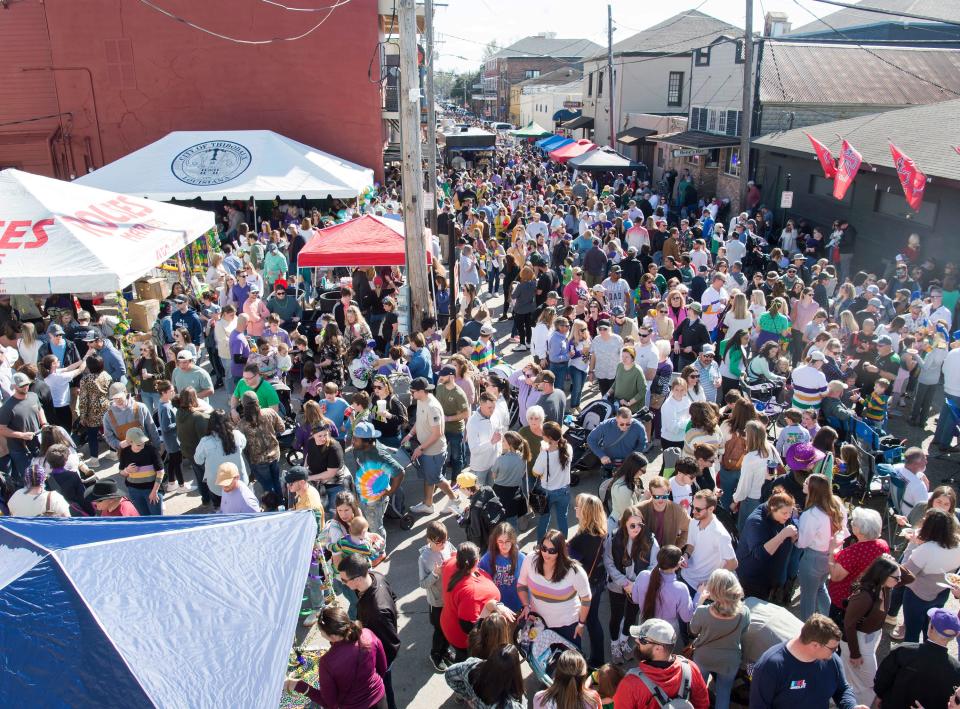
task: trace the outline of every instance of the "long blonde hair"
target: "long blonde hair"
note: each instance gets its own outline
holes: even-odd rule
[[[742,292],[738,292],[734,294],[732,308],[733,317],[737,319],[745,319],[749,317],[748,306],[746,295]]]
[[[849,310],[843,310],[840,314],[840,326],[848,333],[852,335],[859,332],[860,328],[853,313]]]
[[[748,421],[745,425],[745,443],[747,452],[756,452],[767,458],[770,454],[766,428],[762,422],[754,420]]]
[[[763,310],[767,310],[767,306],[765,293],[761,289],[757,288],[752,291],[750,301],[752,305],[760,306]]]
[[[575,504],[580,510],[580,520],[579,533],[584,533],[605,538],[608,534],[607,517],[601,501],[597,496],[587,493],[579,493],[575,500]]]
[[[742,586],[734,573],[726,569],[721,568],[713,571],[709,577],[706,585],[709,596],[713,601],[713,609],[720,615],[726,617],[734,617],[741,611],[744,594]]]

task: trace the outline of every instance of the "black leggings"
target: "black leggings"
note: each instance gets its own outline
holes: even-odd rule
[[[622,592],[611,591],[609,594],[610,600],[610,619],[608,628],[610,635],[611,641],[616,640],[621,634],[627,635],[630,626],[635,624],[639,613],[639,606],[635,604]],[[621,621],[623,625],[623,631],[621,632]]]
[[[525,345],[529,343],[531,336],[531,321],[533,314],[531,313],[524,313],[522,314],[514,312],[514,320],[517,326],[518,335],[521,345]]]

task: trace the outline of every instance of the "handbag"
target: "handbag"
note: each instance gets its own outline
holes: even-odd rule
[[[721,640],[731,635],[739,629],[745,616],[742,614],[737,623],[731,630],[724,634],[701,644],[697,644],[696,640],[689,643],[681,650],[680,654],[689,659],[692,659],[694,654],[695,650],[699,648]]]
[[[549,506],[547,492],[538,478],[534,484],[529,496],[529,506],[535,513],[540,515],[545,514],[549,511]],[[544,480],[548,480],[549,476],[549,451],[546,451],[546,462],[547,468],[544,474]]]

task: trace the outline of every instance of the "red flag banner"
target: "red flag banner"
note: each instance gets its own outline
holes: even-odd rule
[[[843,199],[849,187],[852,183],[862,162],[862,156],[844,139],[842,142],[841,151],[834,183],[833,196],[839,200]]]
[[[824,172],[825,179],[830,179],[834,178],[836,174],[836,168],[833,156],[829,149],[823,144],[818,141],[808,133],[804,132],[810,141],[813,147]]]
[[[905,194],[906,200],[910,207],[915,211],[919,211],[922,203],[926,182],[926,175],[918,168],[913,160],[898,149],[891,141],[889,145],[895,169]]]
[[[960,153],[960,145],[956,146],[953,146],[953,148],[959,155]]]

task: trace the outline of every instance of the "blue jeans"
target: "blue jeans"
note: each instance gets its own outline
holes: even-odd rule
[[[948,598],[949,590],[945,589],[931,601],[922,600],[908,587],[904,590],[903,603],[903,608],[905,631],[904,642],[919,642],[922,633],[924,640],[927,636],[927,630],[929,622],[927,612],[933,608],[943,607]]]
[[[549,369],[555,376],[554,387],[561,392],[565,391],[565,382],[569,368],[568,363],[552,363],[549,365]]]
[[[127,486],[127,496],[134,505],[141,516],[161,516],[163,513],[163,496],[162,489],[157,492],[158,498],[156,503],[149,502],[149,496],[152,489],[136,488]]]
[[[950,446],[957,432],[958,423],[954,417],[950,408],[944,403],[941,408],[940,414],[934,438],[936,443],[943,447]],[[956,406],[960,406],[960,396],[956,396],[947,394],[946,399],[950,401]]]
[[[828,567],[829,557],[828,553],[807,548],[802,551],[798,569],[798,578],[801,592],[800,597],[800,618],[808,618],[816,612],[826,615],[829,611],[829,597],[827,593],[826,582],[829,576],[829,571]]]
[[[496,294],[500,288],[500,276],[501,272],[499,268],[491,266],[487,272],[487,279],[488,291],[492,294]]]
[[[568,532],[568,525],[567,516],[570,499],[570,491],[568,486],[557,490],[547,491],[548,508],[545,514],[539,516],[537,530],[537,543],[541,544],[548,530],[551,514],[556,518],[556,528],[566,536]]]
[[[280,481],[280,464],[278,460],[266,463],[250,464],[251,471],[265,492],[272,492],[280,497],[280,499],[284,499],[284,491]]]
[[[370,531],[375,532],[386,540],[387,536],[383,521],[385,512],[389,499],[385,496],[372,503],[360,503],[361,512],[368,522]]]
[[[733,495],[740,477],[740,470],[730,470],[720,467],[718,474],[718,485],[723,491],[719,501],[720,506],[728,510],[733,501]]]
[[[582,646],[582,634],[579,638],[575,634],[577,623],[568,625],[549,628],[562,637],[575,645],[579,650]]]
[[[450,469],[450,478],[451,482],[455,482],[457,477],[463,469],[464,465],[464,433],[447,433],[445,436],[447,442],[448,454],[447,464]]]
[[[140,391],[141,402],[146,406],[151,414],[155,412],[160,398],[159,394],[152,392]]]
[[[14,448],[12,445],[9,450],[9,454],[11,462],[12,481],[18,485],[22,485],[24,481],[26,471],[35,455],[30,448],[39,452],[35,442],[32,447],[25,448]]]
[[[86,439],[89,455],[95,458],[99,456],[99,441],[100,427],[85,427]]]
[[[579,368],[570,366],[567,370],[571,383],[571,396],[570,403],[571,407],[578,407],[580,404],[582,393],[587,377],[587,373]]]
[[[715,700],[714,709],[729,709],[730,705],[730,697],[736,678],[736,673],[729,675],[722,675],[713,671]]]
[[[327,497],[326,506],[326,510],[329,520],[334,514],[336,496],[345,489],[343,485],[339,484],[334,485],[326,485],[326,492]]]
[[[585,625],[589,636],[589,654],[588,663],[590,667],[597,668],[604,664],[605,654],[605,640],[602,625],[599,616],[601,599],[606,586],[605,578],[599,582],[591,585],[592,596],[589,610]]]
[[[232,375],[232,359],[220,357],[220,359],[224,369],[224,387],[227,394],[232,395],[236,385],[236,380]]]

